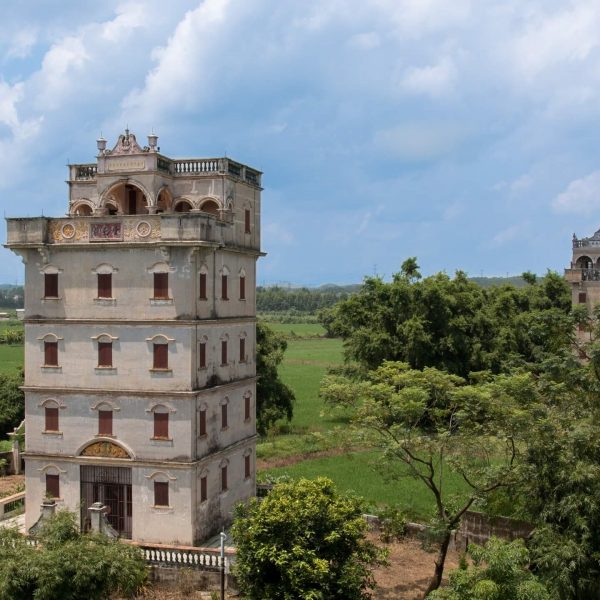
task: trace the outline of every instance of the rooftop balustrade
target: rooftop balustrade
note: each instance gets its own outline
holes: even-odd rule
[[[589,268],[583,269],[572,268],[570,269],[565,269],[565,279],[567,282],[590,281],[600,281],[600,269]]]

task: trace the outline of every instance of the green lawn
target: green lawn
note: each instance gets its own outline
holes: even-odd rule
[[[325,329],[318,323],[282,323],[268,322],[267,325],[275,331],[282,333],[290,337],[322,337],[325,333]]]
[[[10,373],[8,374],[16,373],[18,368],[23,367],[24,355],[24,348],[21,344],[16,346],[0,344],[0,373]]]
[[[364,498],[373,510],[382,505],[396,505],[406,512],[409,518],[421,521],[429,519],[432,515],[434,508],[433,496],[421,482],[409,476],[392,481],[385,481],[383,475],[375,470],[374,465],[379,455],[373,451],[351,452],[346,454],[303,461],[287,467],[269,469],[265,472],[274,476],[288,475],[293,478],[326,476],[333,480],[340,490],[346,492],[351,491]],[[457,476],[447,471],[447,476],[444,486],[445,494],[455,494],[460,495],[467,490],[466,484]]]

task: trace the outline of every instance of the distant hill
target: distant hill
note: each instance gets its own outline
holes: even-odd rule
[[[484,288],[497,286],[509,284],[514,286],[518,288],[527,285],[521,276],[511,276],[507,277],[469,277],[470,280]]]

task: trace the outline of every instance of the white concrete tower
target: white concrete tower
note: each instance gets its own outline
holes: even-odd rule
[[[56,496],[60,505],[79,512],[83,529],[88,526],[87,508],[97,500],[107,505],[109,522],[124,537],[151,542],[195,544],[211,535],[230,519],[232,505],[255,494],[255,301],[256,261],[260,253],[260,172],[227,158],[171,159],[159,153],[156,135],[148,135],[148,146],[141,148],[132,133],[125,131],[111,151],[100,138],[96,163],[69,165],[69,209],[66,218],[8,218],[7,247],[21,256],[25,264],[26,526],[35,524],[44,495]]]

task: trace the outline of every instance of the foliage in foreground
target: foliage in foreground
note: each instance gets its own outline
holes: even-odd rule
[[[269,428],[279,419],[291,420],[293,415],[294,392],[280,380],[277,370],[278,365],[282,362],[287,343],[284,336],[275,332],[264,323],[259,321],[256,326],[257,360],[257,431],[261,435],[265,435]]]
[[[358,499],[339,495],[331,481],[325,478],[313,480],[301,479],[295,482],[278,484],[262,502],[252,499],[248,505],[238,505],[232,532],[238,550],[235,569],[241,593],[250,600],[265,600],[302,598],[306,600],[358,600],[370,598],[374,582],[370,568],[383,562],[383,553],[364,538],[367,526],[362,516],[362,506]]]
[[[0,374],[0,438],[5,439],[7,434],[20,424],[24,417],[24,393],[20,388],[23,384],[23,375],[22,370],[18,375]]]
[[[74,514],[67,511],[59,511],[45,526],[39,536],[40,548],[34,548],[27,545],[24,537],[15,530],[0,529],[0,600],[82,600],[101,600],[115,593],[131,598],[145,583],[147,575],[145,564],[138,549],[98,534],[80,534]]]
[[[432,592],[427,600],[550,600],[554,598],[540,580],[529,571],[529,553],[522,540],[508,543],[492,537],[484,547],[470,546],[469,553],[473,560],[473,566],[467,566],[465,561],[460,568],[450,573],[448,587]]]

